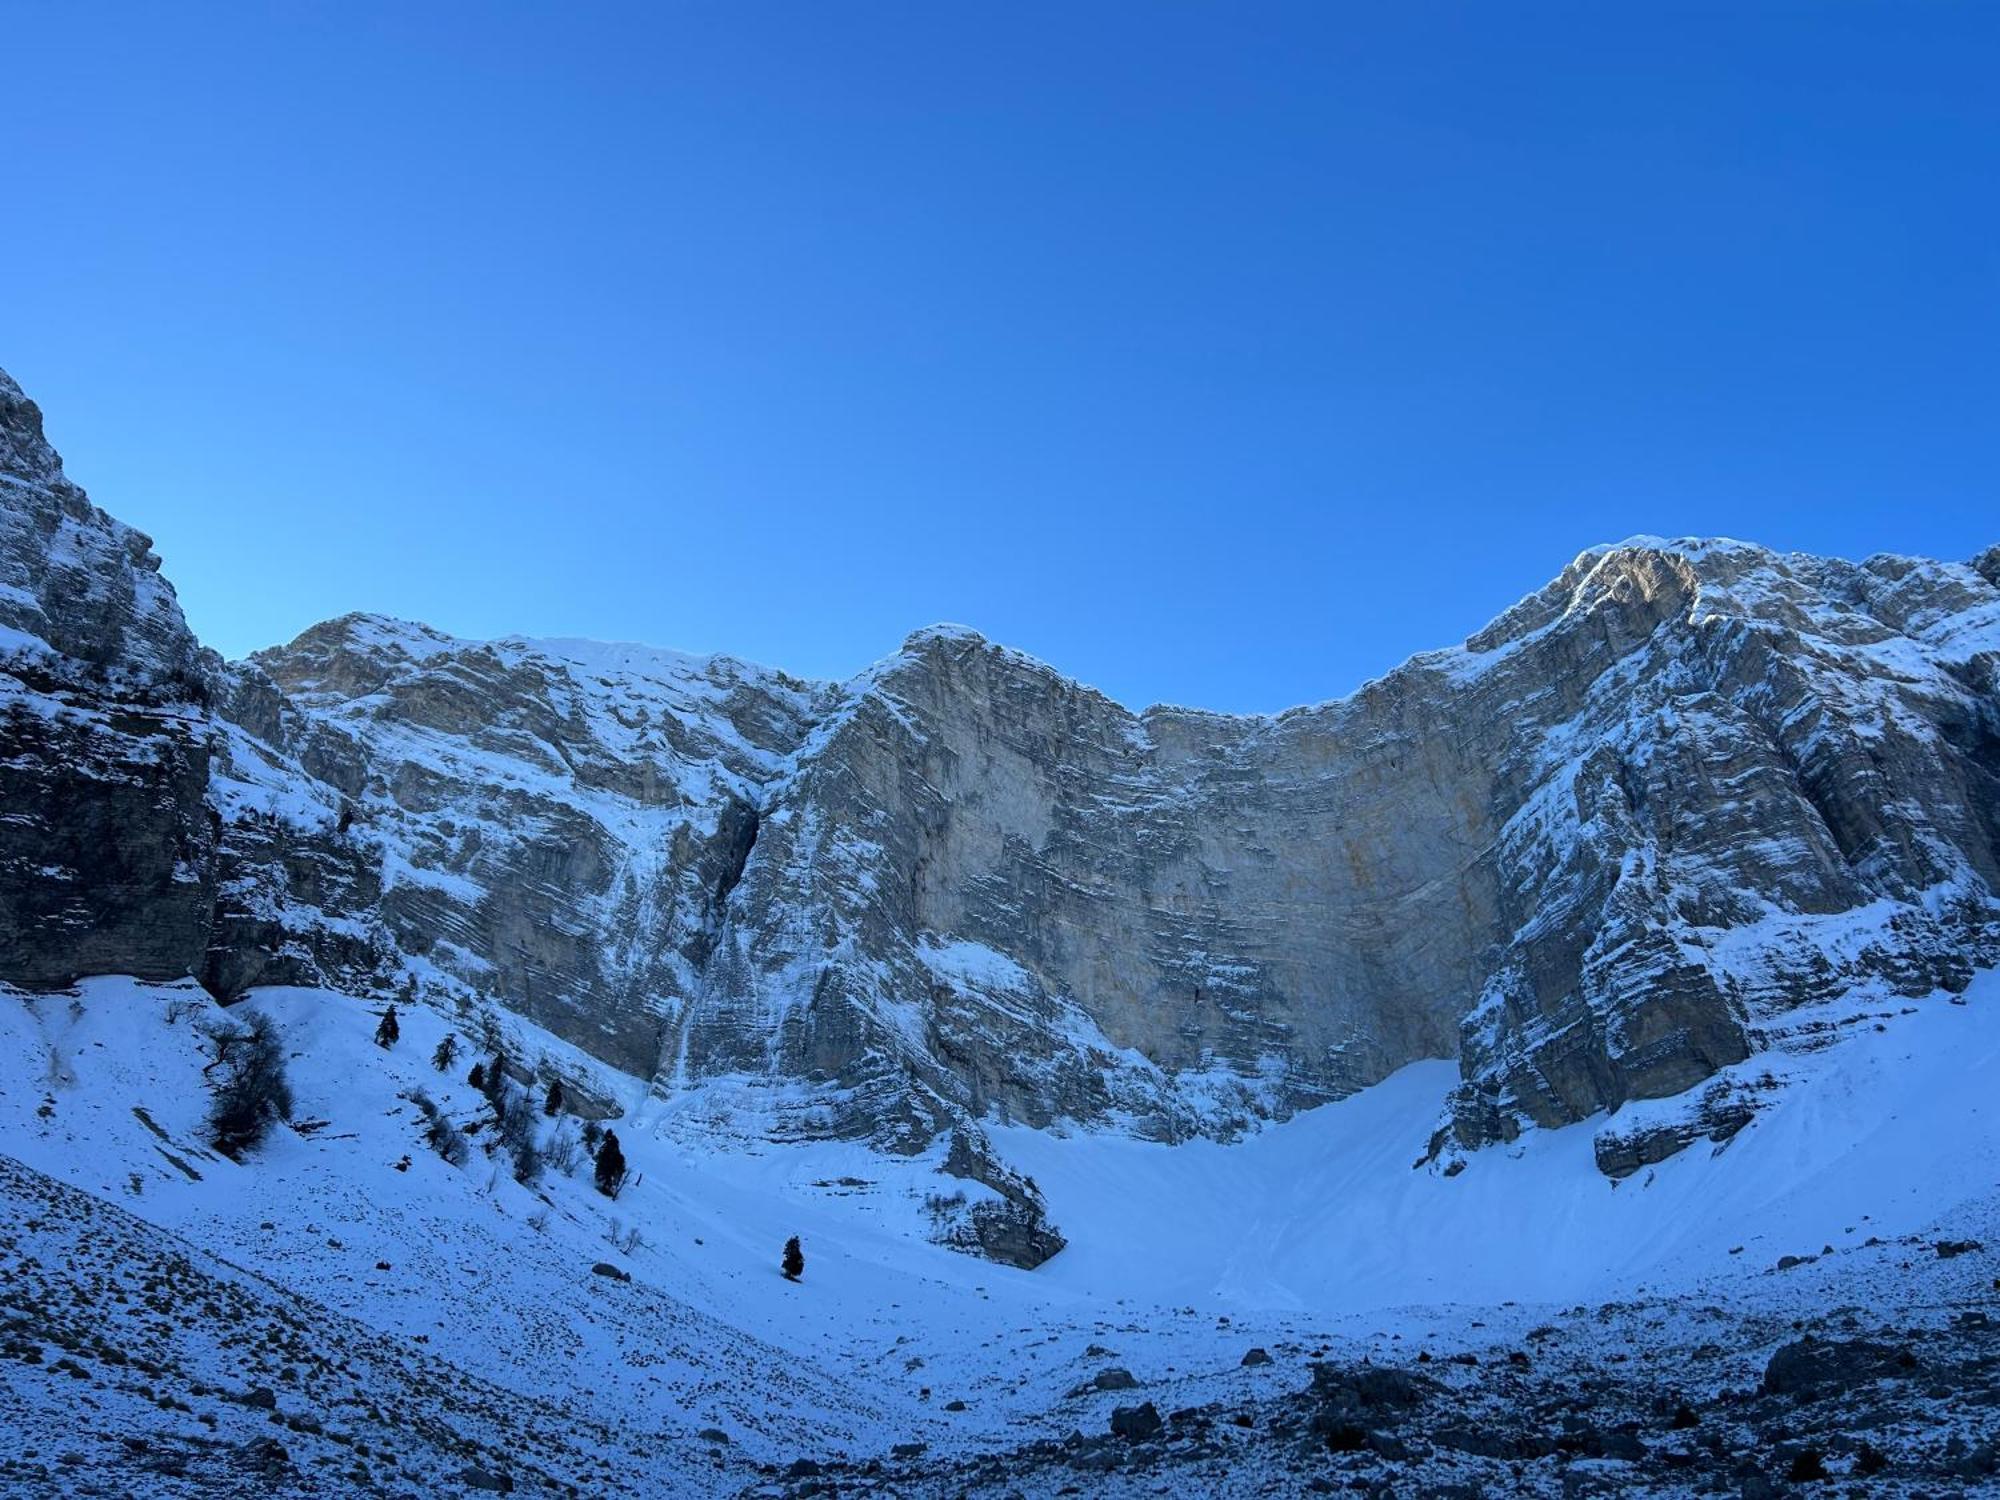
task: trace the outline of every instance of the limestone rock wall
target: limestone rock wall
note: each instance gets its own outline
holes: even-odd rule
[[[991,1151],[985,1121],[1222,1138],[1365,1086],[1415,1058],[1457,1056],[1464,1080],[1436,1143],[1440,1156],[1640,1101],[1687,1095],[1700,1108],[1645,1135],[1614,1123],[1599,1157],[1618,1172],[1744,1117],[1730,1070],[1788,1037],[1800,1006],[1852,990],[1911,995],[1958,987],[2000,948],[2000,564],[1785,556],[1735,542],[1645,540],[1591,550],[1462,646],[1419,656],[1346,698],[1266,717],[1126,707],[966,630],[934,627],[848,683],[808,683],[731,659],[578,641],[466,641],[381,616],[347,615],[233,666],[198,648],[144,538],[96,510],[64,476],[31,402],[0,379],[0,979],[42,987],[97,970],[199,975],[219,995],[274,981],[504,1005],[693,1108],[689,1127],[760,1138],[833,1135],[939,1159],[978,1187],[947,1237],[1029,1259],[1054,1246],[1033,1191]]]

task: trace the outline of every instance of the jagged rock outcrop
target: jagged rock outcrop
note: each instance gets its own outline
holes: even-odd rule
[[[6,979],[32,988],[64,984],[84,973],[119,970],[157,979],[190,973],[204,951],[214,894],[217,821],[205,798],[211,768],[205,718],[214,660],[199,649],[146,537],[97,510],[67,477],[43,433],[41,413],[10,378],[0,372],[0,953]]]
[[[660,1063],[663,1031],[696,987],[784,758],[799,745],[826,690],[727,659],[586,642],[458,641],[426,628],[369,616],[350,616],[313,628],[288,646],[262,653],[244,668],[279,694],[278,718],[257,730],[338,795],[355,835],[379,850],[377,891],[365,900],[402,954],[439,981],[488,995],[626,1071],[648,1077]]]
[[[1798,1007],[1846,991],[1911,995],[1955,987],[2000,951],[2000,548],[1965,566],[1885,556],[1854,564],[1708,540],[1598,546],[1461,647],[1419,656],[1347,698],[1267,717],[1125,707],[960,628],[928,629],[850,683],[807,683],[727,658],[571,641],[464,641],[380,616],[346,616],[230,667],[194,644],[144,539],[95,510],[63,476],[30,403],[0,385],[0,621],[6,646],[0,777],[0,978],[42,986],[93,970],[199,974],[218,995],[279,981],[503,1004],[689,1106],[688,1127],[770,1138],[839,1136],[919,1155],[975,1185],[940,1237],[1027,1262],[1054,1248],[1037,1193],[989,1148],[986,1120],[1223,1137],[1365,1086],[1417,1057],[1458,1056],[1464,1080],[1436,1144],[1439,1156],[1643,1101],[1686,1096],[1686,1111],[1614,1114],[1598,1155],[1614,1174],[1740,1127],[1757,1097],[1736,1075],[1763,1048],[1792,1045]]]

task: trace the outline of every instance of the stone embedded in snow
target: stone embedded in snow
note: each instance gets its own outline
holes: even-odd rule
[[[1154,1404],[1149,1401],[1136,1406],[1115,1408],[1110,1418],[1109,1429],[1112,1435],[1131,1441],[1145,1440],[1160,1433],[1164,1424]]]
[[[1867,1340],[1821,1340],[1806,1338],[1786,1344],[1773,1354],[1764,1373],[1763,1390],[1809,1400],[1830,1390],[1844,1390],[1885,1378],[1912,1378],[1921,1366],[1910,1351]]]

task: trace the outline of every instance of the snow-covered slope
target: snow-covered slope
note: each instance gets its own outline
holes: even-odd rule
[[[1451,1176],[1411,1169],[1454,1075],[1434,1062],[1234,1144],[1141,1142],[1115,1131],[1001,1130],[1002,1148],[1032,1171],[1071,1235],[1070,1249],[1035,1273],[984,1264],[926,1244],[917,1232],[937,1183],[919,1164],[824,1140],[721,1153],[690,1145],[680,1099],[662,1099],[529,1024],[494,1018],[508,1056],[616,1102],[633,1181],[615,1204],[559,1168],[526,1188],[477,1143],[461,1169],[425,1145],[417,1089],[469,1128],[491,1113],[460,1072],[429,1065],[447,1022],[419,1007],[391,1050],[373,1045],[376,1008],[325,991],[259,990],[226,1017],[265,1011],[281,1025],[297,1097],[294,1121],[239,1164],[206,1144],[203,1029],[226,1016],[198,987],[96,979],[69,993],[0,996],[0,1192],[12,1211],[0,1240],[4,1457],[20,1493],[61,1493],[62,1453],[131,1477],[140,1454],[179,1458],[190,1482],[139,1474],[140,1493],[289,1492],[315,1476],[334,1492],[464,1493],[467,1471],[509,1476],[527,1493],[763,1493],[803,1458],[894,1494],[955,1493],[986,1472],[991,1491],[1146,1493],[1157,1462],[1207,1463],[1199,1448],[1061,1446],[1073,1428],[1101,1434],[1115,1407],[1146,1399],[1192,1434],[1200,1411],[1258,1413],[1199,1486],[1223,1493],[1291,1492],[1337,1457],[1301,1458],[1281,1426],[1315,1359],[1405,1362],[1421,1349],[1468,1402],[1497,1379],[1446,1361],[1464,1351],[1489,1364],[1529,1347],[1539,1365],[1596,1369],[1606,1390],[1630,1348],[1649,1346],[1689,1397],[1755,1386],[1772,1349],[1840,1303],[1877,1299],[1906,1340],[1949,1325],[1994,1273],[1982,1249],[1940,1260],[1934,1241],[2000,1243],[2000,1116],[1984,1084],[2000,1061],[2000,984],[1983,974],[1965,995],[1828,1013],[1850,1039],[1793,1062],[1793,1085],[1729,1142],[1612,1182],[1594,1169],[1589,1124],[1537,1132]],[[1445,1438],[1401,1482],[1512,1483],[1560,1494],[1568,1458],[1510,1468]],[[95,1403],[91,1430],[62,1429],[52,1415],[75,1392]],[[807,1254],[801,1283],[778,1276],[778,1248],[797,1233]],[[1928,1427],[1906,1461],[1927,1464],[1948,1428]],[[86,1321],[69,1311],[78,1288],[102,1311]]]

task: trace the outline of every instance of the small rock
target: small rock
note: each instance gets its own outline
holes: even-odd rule
[[[1109,1424],[1112,1435],[1131,1441],[1141,1441],[1157,1435],[1163,1428],[1163,1422],[1154,1404],[1149,1401],[1134,1407],[1120,1407],[1114,1410]]]
[[[275,1392],[269,1387],[259,1386],[250,1390],[240,1398],[241,1404],[250,1408],[264,1410],[274,1410],[277,1404]]]
[[[1352,1421],[1336,1421],[1323,1425],[1323,1436],[1329,1451],[1337,1453],[1361,1452],[1369,1446],[1369,1432],[1364,1426]]]
[[[1968,1452],[1950,1462],[1949,1470],[1956,1475],[1967,1478],[1983,1478],[1993,1475],[2000,1466],[2000,1449],[1991,1441],[1974,1447]]]
[[[1253,1347],[1245,1353],[1240,1362],[1241,1367],[1247,1367],[1268,1365],[1272,1363],[1271,1357],[1263,1347]]]
[[[1762,1387],[1767,1394],[1789,1394],[1806,1401],[1832,1390],[1843,1390],[1888,1377],[1913,1374],[1919,1366],[1910,1352],[1867,1340],[1817,1341],[1807,1338],[1781,1347],[1768,1362]]]
[[[711,1427],[702,1429],[697,1435],[700,1440],[718,1444],[728,1444],[731,1440],[727,1433],[719,1429]]]
[[[510,1475],[486,1470],[476,1465],[463,1469],[458,1476],[458,1482],[468,1488],[503,1494],[511,1493],[515,1485]]]
[[[1136,1389],[1139,1383],[1128,1370],[1118,1367],[1111,1367],[1100,1371],[1093,1377],[1092,1384],[1097,1390],[1108,1391]]]
[[[1803,1483],[1825,1479],[1829,1477],[1820,1452],[1812,1448],[1803,1448],[1794,1453],[1789,1462],[1786,1478],[1792,1483]]]

